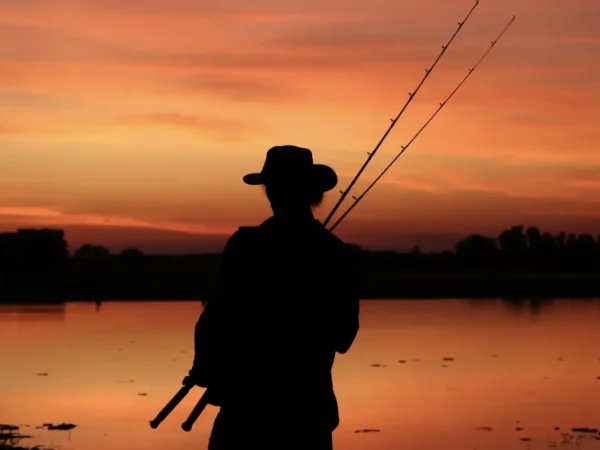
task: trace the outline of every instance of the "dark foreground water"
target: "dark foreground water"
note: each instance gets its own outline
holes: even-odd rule
[[[474,301],[451,299],[430,301],[363,301],[362,306],[362,327],[356,343],[348,354],[337,358],[334,374],[341,411],[341,425],[335,433],[335,448],[341,450],[376,449],[380,450],[405,449],[539,449],[551,447],[566,449],[599,449],[600,434],[570,432],[575,427],[600,428],[600,301],[559,300],[535,309],[510,305],[499,300]],[[217,408],[209,407],[189,434],[179,428],[203,390],[193,391],[156,431],[147,424],[178,388],[191,363],[193,328],[202,307],[198,302],[110,302],[97,307],[92,303],[74,303],[64,306],[0,306],[0,422],[21,425],[21,432],[34,436],[20,445],[42,445],[74,450],[203,449]],[[49,431],[35,427],[47,422],[78,424],[72,431]],[[379,432],[356,433],[363,429],[375,429]]]

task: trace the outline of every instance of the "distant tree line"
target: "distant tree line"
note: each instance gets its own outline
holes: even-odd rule
[[[576,271],[594,269],[598,269],[600,265],[600,233],[595,237],[590,234],[567,234],[563,232],[556,235],[547,232],[543,232],[538,228],[533,226],[526,229],[520,224],[504,231],[496,238],[488,237],[478,234],[470,235],[456,244],[455,251],[458,261],[471,265],[475,264],[490,267],[505,267],[526,268],[542,270]]]
[[[487,237],[479,234],[473,234],[458,242],[455,248],[457,254],[472,257],[493,257],[500,252],[521,257],[527,255],[542,258],[568,255],[588,257],[600,252],[600,233],[595,237],[590,234],[568,234],[561,232],[557,236],[547,232],[543,233],[536,227],[530,227],[525,230],[523,226],[514,226],[504,231],[496,238]]]
[[[65,239],[64,231],[59,229],[20,229],[15,232],[10,232],[0,233],[0,266],[4,271],[11,270],[30,270],[34,271],[41,270],[60,269],[64,264],[68,256],[68,245]]]
[[[372,251],[353,246],[361,255],[361,298],[526,297],[600,297],[600,236],[543,233],[536,227],[513,226],[494,237],[473,234],[457,242],[454,251],[423,253],[418,246],[408,252]],[[70,254],[63,230],[49,229],[21,229],[11,233],[0,233],[0,302],[20,302],[117,299],[201,299],[213,296],[220,255],[215,253],[180,255],[147,255],[134,247],[112,255],[107,248],[91,243],[83,245]]]
[[[133,248],[127,249],[115,255],[111,254],[108,249],[100,245],[86,244],[75,251],[73,255],[69,255],[68,244],[63,230],[43,228],[44,229],[20,229],[15,232],[8,232],[0,233],[0,260],[5,270],[15,269],[22,270],[52,270],[64,268],[69,260],[82,261],[106,261],[115,257],[125,262],[141,262],[145,256],[140,250]]]
[[[472,234],[457,242],[453,251],[423,253],[418,246],[409,252],[379,251],[362,250],[357,246],[353,246],[362,253],[363,269],[368,272],[383,274],[401,271],[406,273],[425,272],[500,271],[562,272],[566,273],[600,271],[600,235],[560,233],[556,235],[542,231],[538,228],[518,225],[503,231],[496,237]],[[5,272],[24,271],[54,271],[66,269],[79,271],[121,269],[131,270],[143,267],[173,271],[193,268],[207,274],[214,273],[218,264],[219,254],[177,255],[146,255],[138,249],[132,247],[113,255],[106,247],[90,243],[81,246],[70,255],[64,231],[59,229],[20,229],[15,232],[0,234],[0,266]]]

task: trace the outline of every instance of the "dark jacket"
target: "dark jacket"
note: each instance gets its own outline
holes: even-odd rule
[[[356,337],[359,326],[359,302],[356,285],[358,276],[357,252],[328,231],[317,220],[307,220],[301,223],[284,223],[273,217],[256,227],[241,227],[228,241],[223,252],[217,297],[208,301],[196,327],[195,339],[196,353],[194,368],[196,383],[214,392],[214,403],[225,408],[253,411],[263,407],[282,416],[310,416],[309,422],[326,426],[333,430],[339,423],[338,409],[331,376],[335,353],[346,353]]]

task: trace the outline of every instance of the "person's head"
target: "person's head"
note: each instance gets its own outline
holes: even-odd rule
[[[263,185],[274,213],[303,211],[319,205],[322,201],[325,192],[334,188],[337,183],[337,176],[332,168],[324,165],[313,163],[312,153],[309,149],[288,145],[274,147],[269,150],[261,173],[248,174],[243,178],[245,183],[252,185]]]
[[[310,186],[300,186],[287,183],[280,183],[272,182],[264,185],[264,190],[274,212],[289,210],[306,210],[310,208],[317,207],[322,203],[324,195],[323,190]]]

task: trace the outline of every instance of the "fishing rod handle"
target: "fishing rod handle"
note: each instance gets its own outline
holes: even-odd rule
[[[150,421],[150,426],[152,429],[156,429],[185,397],[189,392],[194,385],[189,378],[190,377],[185,376],[182,382],[183,386],[179,390],[173,397],[158,414],[154,419]]]
[[[204,392],[204,393],[190,414],[187,419],[181,426],[182,429],[187,432],[191,431],[194,424],[198,418],[204,410],[208,404],[209,397],[208,390]]]

